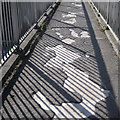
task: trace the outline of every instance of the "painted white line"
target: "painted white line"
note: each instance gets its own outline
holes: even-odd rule
[[[67,38],[63,40],[62,41],[68,44],[71,44],[76,41],[69,38]]]
[[[68,29],[71,31],[71,35],[74,37],[79,38],[78,34],[72,29]]]
[[[60,35],[62,34],[58,32],[54,33],[59,36],[61,38],[65,37],[62,35]]]
[[[76,23],[76,19],[74,18],[72,18],[68,20],[63,21],[65,20],[61,20],[61,21],[69,24],[73,24]]]

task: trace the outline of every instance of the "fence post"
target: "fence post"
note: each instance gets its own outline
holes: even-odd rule
[[[107,7],[107,24],[109,24],[109,12],[110,0],[108,0]]]

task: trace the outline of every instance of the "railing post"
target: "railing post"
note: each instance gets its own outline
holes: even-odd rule
[[[109,24],[109,12],[110,0],[108,0],[107,7],[107,24]]]

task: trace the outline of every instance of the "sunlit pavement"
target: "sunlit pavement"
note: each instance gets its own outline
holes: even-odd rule
[[[115,96],[110,81],[109,70],[107,71],[106,65],[104,61],[104,57],[101,50],[98,40],[103,41],[107,40],[104,33],[100,31],[97,25],[96,19],[92,20],[96,23],[92,24],[88,14],[85,6],[89,6],[88,3],[84,4],[79,2],[72,2],[70,3],[61,3],[51,20],[49,25],[47,29],[42,38],[38,38],[38,42],[33,51],[30,57],[24,61],[17,75],[13,77],[12,81],[13,81],[12,85],[8,86],[5,91],[8,91],[3,93],[5,97],[3,97],[3,119],[8,118],[18,118],[16,119],[24,118],[28,118],[39,119],[37,118],[46,119],[46,118],[53,119],[60,119],[64,118],[68,119],[95,118],[110,118],[108,117],[117,118],[117,109],[115,101],[114,102]],[[112,48],[107,42],[101,43],[106,45],[106,50],[108,46],[109,50],[111,50],[113,57],[113,61],[117,61],[117,58],[112,50]],[[117,69],[116,65],[114,70],[118,70]],[[96,29],[93,29],[92,26],[93,25]],[[87,7],[88,11],[91,8]],[[96,30],[97,34],[93,32]],[[103,50],[105,47],[103,44]],[[114,77],[117,78],[117,76]]]

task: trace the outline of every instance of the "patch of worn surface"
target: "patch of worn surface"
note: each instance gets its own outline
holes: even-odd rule
[[[61,20],[61,21],[69,24],[73,24],[76,23],[76,19],[74,18],[70,18],[72,19],[65,20]]]
[[[56,32],[56,36],[57,35],[61,38],[65,37],[62,35],[60,34],[62,33]]]
[[[76,17],[76,15],[72,14],[62,14],[62,16],[63,18],[68,17]]]
[[[90,38],[90,36],[88,32],[86,31],[82,31],[81,34],[81,38]]]
[[[47,47],[46,50],[51,50],[55,51],[56,55],[56,57],[51,58],[45,65],[45,66],[54,67],[58,67],[58,68],[62,66],[63,63],[67,63],[65,64],[71,63],[76,59],[80,58],[82,56],[78,55],[78,54],[66,49],[66,48],[63,47],[63,45],[58,45],[55,47]]]
[[[80,103],[62,103],[62,106],[52,106],[47,100],[47,108],[46,107],[44,104],[38,101],[39,104],[44,108],[48,109],[54,112],[55,114],[54,118],[85,118],[95,114],[95,105],[100,101],[105,99],[108,95],[109,91],[104,90],[100,88],[101,87],[90,80],[89,79],[89,75],[84,72],[81,71],[69,63],[72,63],[76,58],[77,60],[80,56],[79,55],[68,50],[61,45],[59,45],[55,47],[48,47],[45,49],[55,51],[56,55],[56,57],[50,59],[45,65],[47,67],[55,67],[62,68],[62,70],[66,73],[68,77],[65,81],[64,83],[64,87],[70,91],[73,92],[80,94],[83,98],[83,102],[79,104]],[[77,114],[72,114],[73,112],[71,111],[77,111]]]
[[[78,34],[72,29],[68,29],[71,31],[71,35],[74,37],[79,38]]]
[[[63,39],[62,41],[68,44],[71,44],[75,42],[76,41],[69,38],[65,38],[67,39]]]

